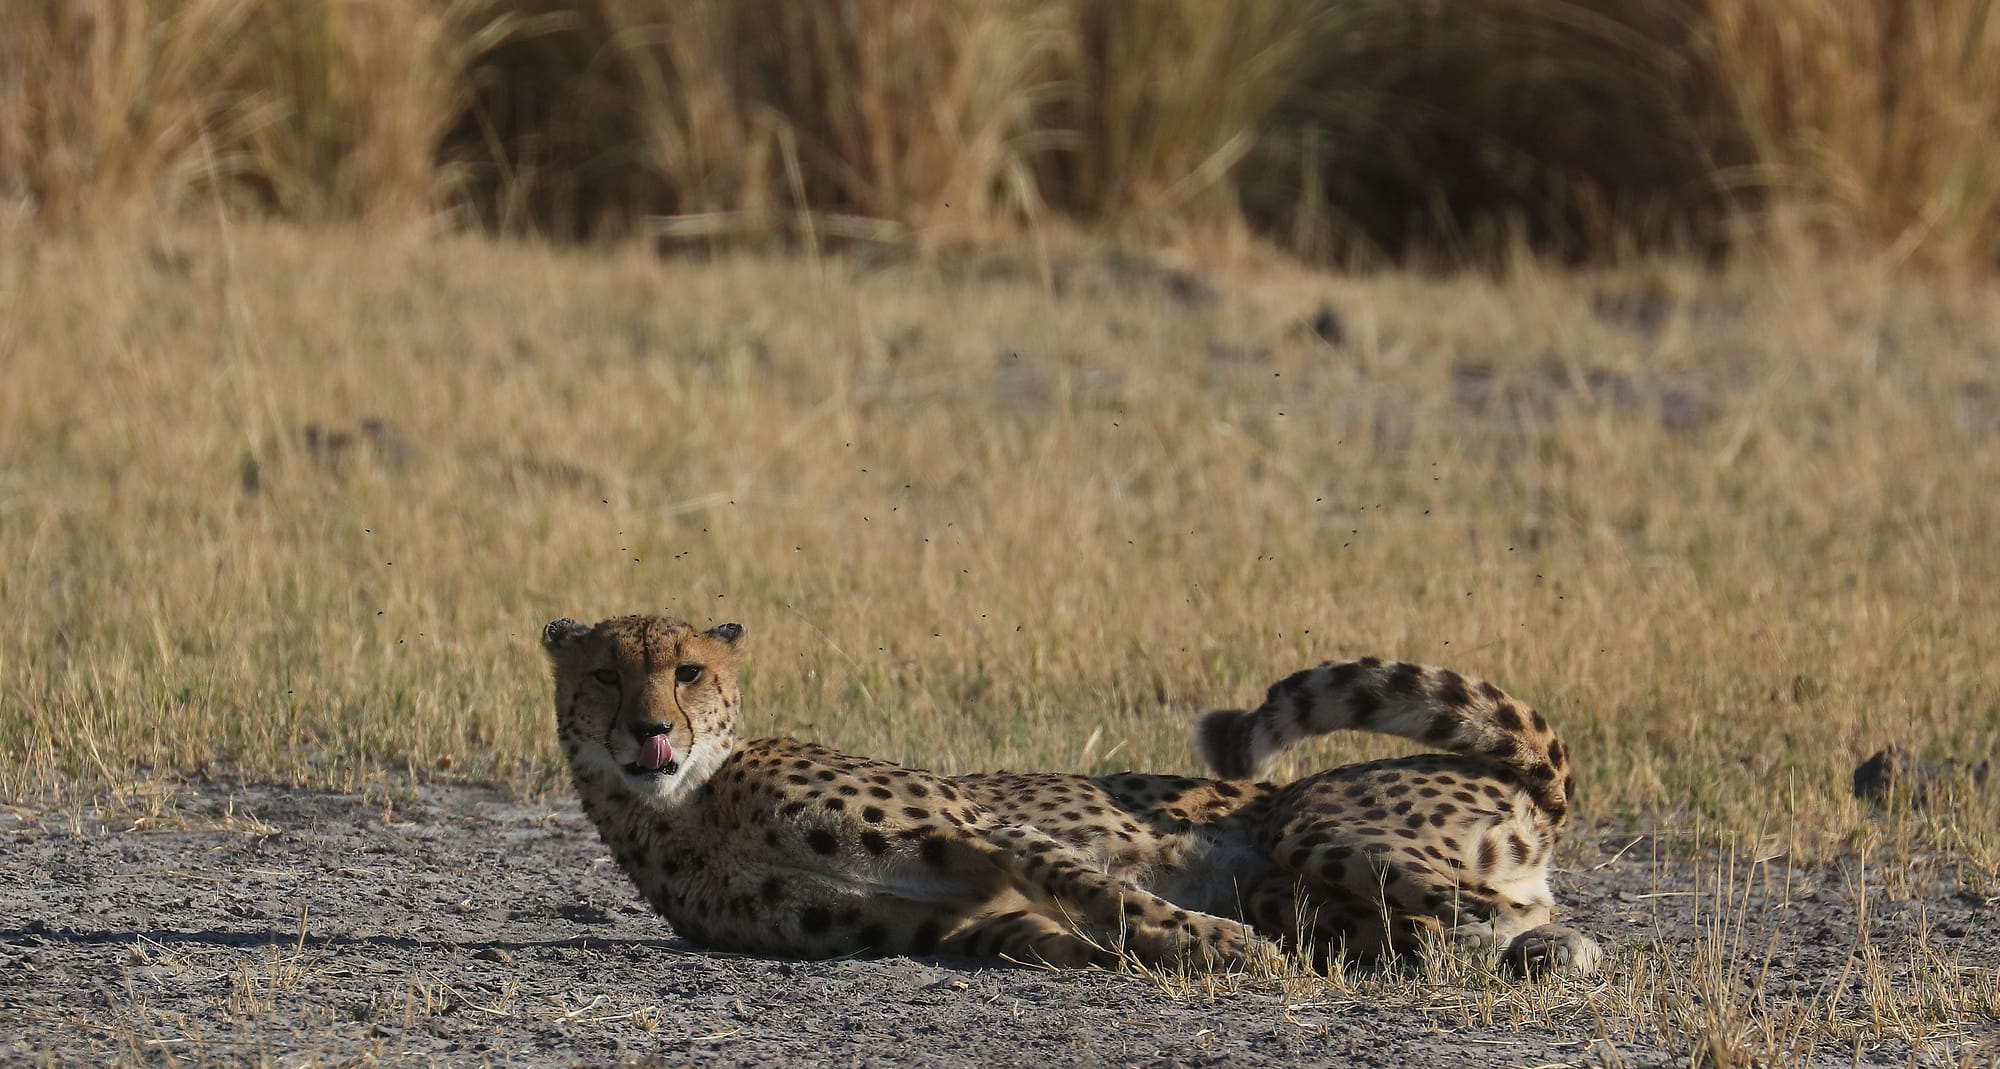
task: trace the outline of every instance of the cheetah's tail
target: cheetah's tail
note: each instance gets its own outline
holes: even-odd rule
[[[1220,710],[1205,714],[1197,725],[1196,744],[1204,760],[1219,777],[1243,780],[1260,776],[1278,754],[1308,737],[1347,728],[1405,737],[1490,764],[1525,786],[1543,810],[1558,821],[1566,814],[1572,783],[1565,748],[1542,716],[1493,685],[1446,669],[1369,658],[1325,663],[1293,674],[1271,686],[1262,705],[1252,711]]]

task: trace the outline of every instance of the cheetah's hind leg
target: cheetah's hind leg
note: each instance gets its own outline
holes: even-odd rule
[[[1223,970],[1254,964],[1276,965],[1283,960],[1277,949],[1239,922],[1181,908],[1141,888],[1107,875],[1070,847],[1037,828],[1020,824],[999,824],[985,830],[985,837],[996,849],[996,857],[1026,894],[1053,902],[1082,926],[1086,940],[1103,936],[1110,943],[1122,936],[1122,947],[1147,966],[1189,966]]]
[[[973,957],[999,956],[1025,963],[1039,963],[1058,968],[1083,968],[1094,966],[1113,970],[1120,960],[1118,954],[1109,948],[1096,944],[1073,928],[1039,912],[1016,910],[976,918],[938,944],[937,953]]]

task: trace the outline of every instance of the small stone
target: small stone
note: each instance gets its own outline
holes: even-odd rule
[[[500,947],[494,946],[487,946],[474,953],[475,959],[507,964],[511,963],[513,959],[510,952]]]
[[[1854,770],[1852,791],[1856,798],[1883,805],[1893,796],[1906,792],[1912,807],[1921,809],[1926,805],[1931,787],[1947,783],[1960,771],[1961,763],[1954,760],[1922,761],[1897,745],[1893,744],[1871,756]],[[1990,768],[1989,763],[1984,761],[1967,769],[1973,787],[1984,787]]]
[[[1346,334],[1343,320],[1331,303],[1323,301],[1318,307],[1312,316],[1301,325],[1306,331],[1323,343],[1336,348],[1343,347],[1346,343]]]

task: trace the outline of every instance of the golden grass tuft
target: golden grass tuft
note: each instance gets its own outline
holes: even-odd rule
[[[642,232],[724,246],[926,241],[1071,222],[1126,236],[1253,228],[1312,259],[1342,261],[1502,259],[1520,239],[1567,258],[1613,261],[1638,246],[1709,252],[1747,241],[1832,246],[1955,270],[1989,271],[2000,258],[1993,175],[2000,113],[2000,38],[1989,0],[1746,3],[1741,0],[1485,0],[1446,8],[1380,0],[997,0],[877,0],[831,5],[762,0],[81,0],[0,8],[0,203],[51,225],[73,226],[160,212],[209,212],[216,196],[291,219],[445,223],[568,237]]]
[[[1795,214],[1787,222],[1859,247],[1882,247],[1894,259],[1914,258],[1950,266],[1991,269],[2000,259],[2000,23],[1991,0],[1763,4],[1750,0],[1707,0],[1721,89],[1751,150],[1752,167],[1737,176],[1745,185],[1774,191],[1780,209]]]

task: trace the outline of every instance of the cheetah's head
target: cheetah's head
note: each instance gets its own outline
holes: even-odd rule
[[[740,624],[727,623],[702,631],[672,617],[636,615],[605,620],[592,627],[567,618],[549,623],[543,633],[543,646],[553,665],[558,735],[575,778],[657,803],[667,803],[702,784],[733,750],[739,694],[737,665],[745,634]]]

